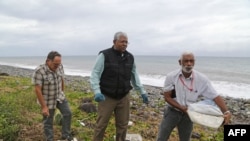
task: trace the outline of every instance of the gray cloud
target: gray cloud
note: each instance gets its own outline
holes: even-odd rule
[[[202,56],[231,56],[250,57],[250,48],[248,47],[250,43],[250,11],[249,6],[250,2],[247,0],[236,1],[232,0],[191,0],[187,1],[183,0],[169,0],[165,1],[159,0],[139,0],[135,1],[131,0],[67,0],[63,1],[55,0],[0,0],[0,56],[41,56],[52,50],[57,50],[65,55],[96,55],[100,50],[111,46],[112,42],[113,34],[118,31],[124,31],[128,33],[130,43],[128,47],[129,51],[136,55],[177,55],[184,50],[190,50]]]

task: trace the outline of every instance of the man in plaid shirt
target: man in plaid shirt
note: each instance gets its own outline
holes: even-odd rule
[[[40,65],[36,68],[32,78],[32,83],[34,84],[35,88],[35,92],[37,96],[37,98],[41,106],[41,108],[43,116],[44,132],[46,140],[47,141],[53,141],[53,121],[55,110],[57,107],[61,113],[63,117],[62,122],[62,139],[71,140],[72,140],[71,133],[70,135],[71,120],[72,114],[67,101],[64,94],[64,71],[63,66],[61,63],[61,54],[55,51],[51,51],[48,55],[45,64]]]

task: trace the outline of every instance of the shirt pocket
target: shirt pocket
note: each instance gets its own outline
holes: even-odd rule
[[[49,85],[54,83],[54,81],[53,77],[49,76],[45,77],[43,85],[44,84],[45,85]]]
[[[187,101],[190,102],[196,102],[198,98],[199,94],[197,92],[193,91],[189,91],[187,94]]]

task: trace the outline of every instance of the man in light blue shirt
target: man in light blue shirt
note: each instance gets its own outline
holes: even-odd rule
[[[147,94],[142,85],[140,81],[137,73],[133,55],[126,50],[128,43],[128,39],[126,33],[122,32],[118,32],[114,34],[113,47],[100,51],[90,77],[90,83],[95,95],[94,99],[98,102],[98,114],[95,128],[94,133],[93,141],[103,141],[105,131],[113,111],[115,116],[116,134],[116,141],[125,141],[129,119],[129,107],[130,109],[129,94],[130,90],[134,87],[134,89],[140,93],[144,103],[148,104],[148,98]]]

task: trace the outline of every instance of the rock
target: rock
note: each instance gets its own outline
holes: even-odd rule
[[[93,102],[92,104],[92,99],[88,98],[83,98],[85,99],[82,99],[80,106],[78,108],[82,111],[87,112],[85,113],[90,113],[97,112],[97,109],[95,104]]]
[[[249,113],[250,109],[250,99],[246,99],[227,97],[222,97],[224,98],[229,110],[231,111],[232,115],[232,120],[230,124],[240,124],[238,123],[250,124],[250,117]],[[144,85],[145,90],[148,92],[148,95],[150,103],[147,106],[150,108],[156,109],[159,113],[154,113],[153,116],[156,118],[160,118],[160,120],[163,113],[163,112],[165,104],[162,93],[163,93],[162,88],[148,85]],[[90,87],[89,77],[85,77],[77,76],[66,75],[65,78],[65,84],[70,86],[73,90],[79,90],[85,93],[91,93],[92,91]],[[0,65],[1,69],[1,75],[19,76],[24,77],[31,77],[34,70],[9,66],[4,65]],[[95,105],[90,104],[86,104],[86,105],[81,102],[79,108],[81,107],[88,112],[96,111],[95,110]],[[131,110],[144,110],[142,109],[138,109],[139,105],[137,101],[131,101],[130,104],[131,106]],[[146,116],[143,117],[144,113],[141,113],[141,117],[137,115],[131,115],[136,119],[140,119],[149,118]],[[132,91],[130,95],[134,98],[140,98],[136,92]],[[152,116],[152,114],[149,114],[149,116]]]
[[[9,74],[7,73],[0,73],[0,76],[9,76]]]

